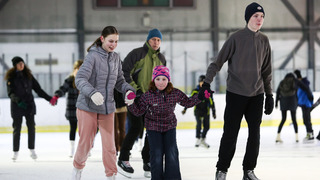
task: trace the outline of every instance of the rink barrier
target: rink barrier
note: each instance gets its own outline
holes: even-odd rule
[[[65,96],[58,99],[58,103],[56,106],[52,106],[45,100],[41,98],[35,98],[37,109],[37,113],[35,116],[36,132],[69,132],[69,123],[65,117]],[[12,133],[12,120],[10,112],[10,98],[2,98],[0,101],[0,133]],[[189,108],[183,116],[181,112],[184,108],[177,104],[175,111],[176,117],[178,121],[177,129],[195,129],[196,123],[193,108]],[[223,128],[223,123],[225,103],[225,94],[215,94],[214,99],[216,107],[216,119],[213,119],[211,114],[210,117],[210,129]],[[275,108],[271,115],[267,115],[263,114],[261,127],[269,126],[278,126],[281,120],[281,112],[279,108]],[[320,125],[320,106],[313,110],[311,114],[312,124],[315,125]],[[304,125],[302,118],[301,108],[298,108],[297,113],[297,121],[299,126]],[[290,114],[291,113],[287,112],[287,120],[284,125],[287,126],[292,123]],[[22,129],[22,133],[26,133],[27,129],[25,124],[25,120],[23,120]],[[320,92],[314,92],[314,99],[318,99],[320,95]],[[246,121],[244,119],[241,124],[241,127],[247,127]]]
[[[68,126],[70,125],[60,125],[58,126],[36,126],[36,131],[37,133],[58,132],[69,132],[70,127]],[[195,129],[196,125],[196,122],[179,122],[177,126],[177,129]],[[263,121],[262,120],[261,127],[274,126],[278,126],[281,120],[277,120],[273,120]],[[224,128],[223,127],[223,121],[217,120],[213,120],[211,121],[210,122],[210,129]],[[10,127],[0,127],[0,133],[12,133],[14,128]],[[312,119],[312,124],[315,125],[320,125],[320,119]],[[297,120],[298,126],[304,126],[302,118]],[[247,124],[245,120],[244,119],[241,123],[241,127],[247,128]],[[290,126],[292,122],[289,118],[285,123],[284,126]],[[22,126],[22,128],[21,132],[23,133],[27,133],[27,128],[26,126]]]

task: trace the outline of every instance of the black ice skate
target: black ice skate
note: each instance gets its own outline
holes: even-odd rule
[[[255,175],[253,170],[245,170],[244,173],[243,180],[261,180],[259,179],[255,176]]]
[[[216,176],[215,180],[226,180],[226,176],[227,172],[222,171],[218,170],[216,172]]]
[[[130,161],[124,161],[118,160],[118,164],[117,162],[118,168],[118,172],[124,176],[130,178],[131,178],[132,174],[134,173],[134,169],[131,166],[129,162]]]

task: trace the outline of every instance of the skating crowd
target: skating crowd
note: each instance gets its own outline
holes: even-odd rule
[[[6,74],[8,96],[11,100],[11,114],[13,121],[13,160],[17,161],[19,156],[20,136],[22,121],[25,116],[28,132],[28,146],[31,158],[38,159],[35,150],[35,121],[36,107],[32,90],[49,102],[53,107],[57,104],[60,97],[67,95],[65,118],[70,122],[70,156],[73,160],[73,170],[71,174],[73,180],[80,180],[87,160],[94,145],[94,140],[99,129],[101,135],[103,152],[102,159],[107,179],[114,180],[118,173],[131,179],[134,170],[130,163],[130,152],[138,138],[146,128],[144,143],[141,152],[143,163],[144,176],[153,180],[181,180],[179,160],[179,152],[176,139],[177,118],[174,112],[177,103],[184,107],[182,114],[186,113],[187,109],[193,107],[196,122],[195,141],[195,148],[203,147],[211,148],[206,139],[207,133],[210,128],[210,109],[213,118],[216,119],[216,112],[211,83],[224,64],[228,61],[228,72],[223,134],[221,138],[215,176],[215,180],[225,180],[236,149],[236,143],[241,121],[244,116],[248,126],[249,132],[245,154],[243,160],[243,180],[259,180],[254,172],[259,152],[260,140],[260,126],[263,113],[270,115],[279,102],[282,118],[277,131],[276,143],[283,143],[280,134],[286,119],[286,112],[290,111],[295,134],[295,141],[299,143],[298,128],[296,117],[297,107],[301,108],[306,129],[306,136],[302,141],[306,143],[314,141],[314,134],[312,126],[310,112],[320,104],[320,98],[313,104],[313,96],[307,77],[303,78],[299,70],[287,74],[280,83],[276,91],[276,97],[274,101],[271,85],[272,74],[271,55],[271,50],[268,37],[260,31],[264,21],[265,13],[263,7],[257,3],[250,3],[245,10],[245,16],[246,26],[232,34],[226,41],[213,62],[208,66],[206,74],[199,76],[198,84],[189,97],[171,84],[170,69],[166,65],[166,57],[159,51],[163,39],[162,34],[158,29],[151,29],[143,46],[134,49],[121,61],[120,56],[115,51],[120,35],[114,26],[108,26],[103,29],[100,35],[87,50],[87,54],[84,60],[75,61],[73,70],[53,96],[48,95],[41,87],[21,57],[13,57],[12,62],[13,67]],[[79,133],[79,140],[76,147],[75,141],[77,128]],[[316,138],[320,141],[320,132]],[[126,131],[126,123],[130,124]]]

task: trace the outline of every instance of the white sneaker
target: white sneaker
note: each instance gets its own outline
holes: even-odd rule
[[[107,176],[107,180],[115,180],[116,178],[116,174],[115,173],[111,176]]]
[[[37,154],[36,154],[34,149],[30,149],[30,157],[35,160],[37,159]]]
[[[18,151],[15,151],[13,156],[12,159],[13,161],[17,160],[19,153]]]
[[[74,167],[72,173],[72,178],[70,179],[75,180],[81,180],[81,174],[83,170],[84,169],[78,169]]]

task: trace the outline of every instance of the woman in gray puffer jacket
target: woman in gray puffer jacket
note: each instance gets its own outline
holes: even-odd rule
[[[103,152],[103,162],[107,178],[112,179],[117,174],[116,159],[116,152],[114,138],[114,111],[115,113],[114,88],[126,95],[126,103],[128,104],[133,103],[134,89],[125,80],[123,76],[121,61],[119,55],[113,51],[117,46],[119,35],[115,27],[111,26],[107,26],[103,30],[100,37],[87,49],[88,53],[76,76],[75,81],[76,86],[80,93],[78,97],[76,105],[77,109],[78,126],[80,139],[78,145],[73,164],[74,168],[72,175],[72,179],[80,179],[82,171],[85,165],[90,149],[92,148],[97,129],[99,128],[101,136]]]

